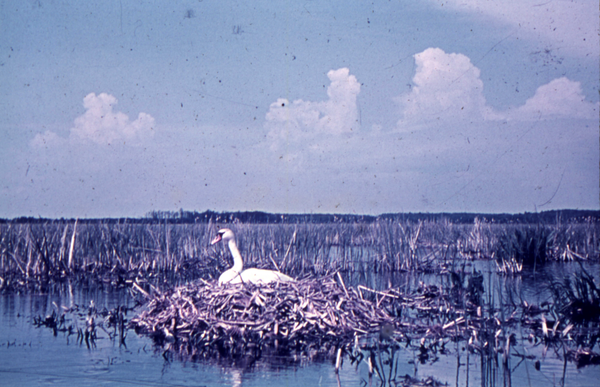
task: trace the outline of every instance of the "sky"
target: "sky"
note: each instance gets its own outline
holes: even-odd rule
[[[376,214],[396,212],[531,212],[558,209],[600,209],[599,83],[600,77],[599,9],[597,0],[447,0],[350,2],[346,1],[234,1],[220,0],[160,1],[90,1],[0,0],[0,217],[140,217],[151,211],[264,211],[280,213],[323,213]]]

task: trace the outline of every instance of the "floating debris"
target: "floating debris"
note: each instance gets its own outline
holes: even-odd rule
[[[126,346],[125,341],[126,337],[127,323],[126,315],[129,308],[125,306],[119,306],[109,310],[105,308],[99,312],[92,300],[89,306],[85,307],[76,304],[71,307],[67,307],[63,306],[60,308],[55,304],[55,310],[50,314],[44,317],[40,316],[34,316],[33,321],[33,325],[39,328],[43,327],[51,329],[56,337],[59,331],[65,333],[67,338],[76,334],[77,336],[76,342],[81,346],[84,342],[88,348],[95,348],[99,329],[105,332],[110,340],[114,341],[118,338],[119,346]],[[56,311],[60,310],[60,314]]]

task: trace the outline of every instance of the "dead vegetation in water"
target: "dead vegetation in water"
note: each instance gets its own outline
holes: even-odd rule
[[[126,317],[127,313],[130,309],[125,306],[120,306],[110,309],[103,308],[99,311],[92,301],[87,307],[81,306],[76,304],[70,307],[59,307],[55,304],[55,308],[51,313],[44,316],[33,316],[33,325],[39,328],[43,327],[52,330],[54,336],[57,336],[59,332],[65,334],[68,342],[71,336],[76,336],[76,344],[81,345],[86,344],[87,348],[91,349],[96,347],[96,342],[99,338],[99,332],[103,331],[111,341],[118,342],[119,346],[126,347],[125,340],[127,336],[127,328],[128,321]]]
[[[490,302],[490,289],[481,272],[465,272],[464,268],[438,278],[435,285],[418,284],[379,291],[362,286],[354,288],[344,284],[339,275],[303,279],[294,284],[281,284],[259,287],[254,286],[220,287],[211,282],[202,282],[161,291],[144,282],[135,282],[134,289],[148,301],[144,306],[136,308],[137,315],[128,322],[126,317],[131,308],[97,309],[92,302],[89,306],[55,307],[53,313],[33,319],[35,324],[75,338],[76,342],[93,350],[99,337],[106,336],[124,346],[128,329],[135,328],[137,332],[152,337],[156,345],[155,350],[167,360],[219,362],[245,368],[258,364],[300,364],[315,360],[329,361],[339,368],[345,359],[353,365],[366,364],[370,376],[393,385],[416,382],[398,372],[407,356],[402,350],[413,354],[415,371],[419,364],[434,364],[440,357],[456,355],[460,357],[479,356],[482,363],[482,378],[492,378],[499,372],[511,372],[526,360],[540,366],[545,357],[554,356],[566,362],[572,362],[580,368],[600,362],[598,351],[600,332],[597,315],[580,322],[565,306],[574,305],[572,297],[567,304],[553,295],[540,305],[504,298],[500,305]],[[570,284],[574,296],[580,300],[585,293],[593,303],[598,287],[589,276],[577,274],[567,282],[563,279],[551,283]],[[508,290],[514,288],[515,279],[502,277]]]
[[[520,340],[529,342],[532,347],[542,347],[542,353],[541,358],[545,358],[549,353],[553,353],[558,359],[562,359],[565,364],[570,361],[575,363],[579,368],[594,364],[600,364],[600,354],[597,349],[600,344],[600,291],[593,277],[582,269],[572,275],[568,275],[560,279],[550,278],[546,289],[549,297],[539,305],[533,304],[523,300],[518,304],[513,306],[514,310],[511,315],[517,317],[521,327],[524,328]],[[535,367],[539,370],[540,363],[538,359]]]
[[[384,374],[384,364],[393,363],[395,351],[408,350],[415,354],[415,363],[435,363],[440,356],[459,351],[458,345],[490,362],[510,369],[511,357],[524,361],[523,346],[543,347],[542,358],[550,350],[565,361],[574,361],[579,366],[596,363],[598,359],[597,347],[600,333],[596,320],[583,324],[576,323],[556,299],[539,306],[524,302],[494,309],[487,300],[482,273],[451,273],[445,286],[420,284],[412,290],[395,288],[379,291],[361,286],[355,288],[344,285],[339,274],[320,278],[306,278],[295,283],[282,283],[259,287],[249,284],[225,287],[204,281],[162,292],[155,290],[142,311],[132,319],[130,325],[138,333],[152,337],[164,356],[174,356],[182,360],[247,359],[257,360],[264,356],[292,359],[331,359],[338,367],[341,358],[348,357],[352,363],[368,362],[370,373],[378,375],[381,380],[391,380],[392,374]]]
[[[153,337],[156,343],[184,358],[194,359],[251,355],[258,356],[264,351],[294,354],[311,358],[324,353],[335,354],[337,349],[345,354],[394,345],[419,346],[423,361],[445,349],[447,342],[468,339],[471,330],[484,324],[496,325],[500,321],[480,317],[472,294],[465,293],[474,291],[474,285],[446,292],[434,285],[421,284],[418,289],[409,293],[396,289],[378,291],[361,286],[356,288],[346,287],[339,275],[315,279],[309,278],[293,283],[281,283],[260,287],[249,284],[224,287],[205,282],[177,288],[170,292],[159,292],[151,298],[142,312],[130,321],[137,332]]]

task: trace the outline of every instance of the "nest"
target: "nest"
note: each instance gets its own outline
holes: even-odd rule
[[[131,323],[138,333],[151,335],[158,344],[167,344],[176,352],[194,357],[234,356],[275,348],[280,352],[293,352],[316,353],[349,346],[355,342],[358,336],[380,331],[383,326],[393,326],[394,319],[388,311],[376,302],[363,298],[362,292],[345,286],[339,276],[339,284],[333,275],[317,279],[306,279],[288,283],[278,283],[260,286],[249,284],[223,287],[203,281],[199,283],[177,288],[170,294],[156,294],[138,316],[132,319]]]
[[[564,321],[548,328],[542,312],[542,319],[533,317],[529,308],[524,308],[519,320],[517,304],[513,306],[513,312],[504,318],[498,309],[486,307],[482,299],[483,286],[478,275],[472,278],[465,287],[461,284],[446,288],[420,283],[415,290],[395,288],[378,291],[359,285],[355,289],[344,285],[341,275],[317,278],[310,278],[292,282],[258,286],[247,284],[221,286],[203,281],[163,293],[156,291],[140,314],[132,319],[130,325],[137,333],[151,336],[160,349],[164,349],[163,356],[171,355],[187,360],[216,359],[230,360],[257,359],[264,356],[303,360],[330,359],[335,356],[337,365],[342,354],[348,355],[352,361],[363,358],[362,352],[371,353],[392,350],[402,347],[416,351],[419,362],[436,361],[438,353],[447,354],[450,349],[445,346],[451,342],[468,341],[467,349],[485,356],[507,356],[518,338],[520,326],[526,326],[530,332],[527,337],[550,344],[564,342],[568,334],[579,340],[586,331]],[[133,287],[144,292],[137,284]]]

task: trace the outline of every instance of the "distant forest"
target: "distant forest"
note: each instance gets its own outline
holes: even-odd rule
[[[181,210],[177,211],[153,211],[140,218],[93,218],[79,219],[80,222],[89,223],[146,223],[150,224],[165,223],[173,224],[214,223],[232,223],[236,222],[245,223],[276,224],[284,223],[288,224],[301,223],[370,223],[380,220],[429,221],[448,221],[455,224],[472,224],[477,217],[481,222],[503,224],[533,224],[537,223],[550,224],[569,222],[600,221],[600,210],[573,210],[569,209],[544,211],[538,213],[502,214],[467,213],[389,213],[376,216],[368,215],[340,214],[276,214],[257,211],[229,212],[216,212],[208,210],[203,212]],[[56,219],[28,217],[19,217],[12,219],[0,219],[0,223],[42,223],[55,221],[76,220],[74,219]]]

